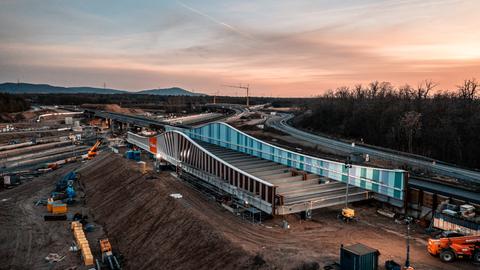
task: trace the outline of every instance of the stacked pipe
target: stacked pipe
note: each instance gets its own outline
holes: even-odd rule
[[[73,221],[71,224],[71,230],[73,231],[75,239],[77,246],[81,251],[82,257],[86,266],[94,265],[94,261],[92,253],[85,235],[84,233],[82,224],[78,221]]]

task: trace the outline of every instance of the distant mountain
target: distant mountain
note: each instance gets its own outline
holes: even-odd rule
[[[49,94],[58,93],[87,93],[110,94],[115,94],[126,93],[126,91],[111,89],[98,88],[90,87],[67,87],[53,86],[46,84],[13,83],[4,83],[0,85],[0,92],[14,93],[45,93]]]
[[[157,89],[145,90],[136,92],[132,92],[124,90],[110,89],[106,88],[84,87],[68,87],[54,86],[46,84],[14,83],[2,83],[0,86],[0,92],[10,93],[14,94],[17,93],[31,93],[46,94],[65,93],[69,94],[74,93],[83,93],[106,94],[139,94],[162,95],[185,96],[199,96],[204,95],[191,92],[181,88],[176,87],[161,89]]]
[[[205,94],[194,93],[178,87],[173,87],[171,88],[159,89],[145,90],[137,92],[137,93],[141,94],[158,95],[162,95],[181,96],[205,96]]]

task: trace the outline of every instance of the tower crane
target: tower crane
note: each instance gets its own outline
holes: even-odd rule
[[[222,85],[227,87],[236,88],[245,89],[246,91],[246,105],[248,109],[249,107],[249,85],[248,83],[245,87],[245,85],[240,84],[238,85]]]

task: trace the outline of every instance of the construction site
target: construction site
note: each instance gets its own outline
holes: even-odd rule
[[[343,269],[416,269],[478,269],[480,261],[480,202],[478,178],[471,172],[473,180],[442,177],[421,178],[400,167],[401,162],[380,157],[347,153],[334,143],[331,148],[296,138],[295,133],[279,129],[288,116],[284,110],[274,110],[269,105],[251,106],[247,105],[223,104],[207,104],[201,113],[165,114],[125,108],[115,105],[74,108],[68,106],[40,107],[28,112],[28,117],[22,122],[5,125],[0,134],[0,169],[2,184],[0,188],[0,243],[1,269]]]

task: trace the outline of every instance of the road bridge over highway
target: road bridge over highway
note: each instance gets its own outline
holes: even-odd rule
[[[165,126],[166,132],[153,137],[145,137],[129,132],[127,141],[174,165],[182,172],[189,173],[269,214],[278,215],[307,211],[319,208],[343,204],[345,200],[347,182],[351,185],[349,192],[349,202],[368,199],[373,197],[401,207],[403,206],[408,178],[407,172],[400,170],[392,170],[354,165],[349,169],[341,163],[293,152],[264,142],[240,131],[225,123],[217,122],[208,124],[195,128],[184,128]]]

